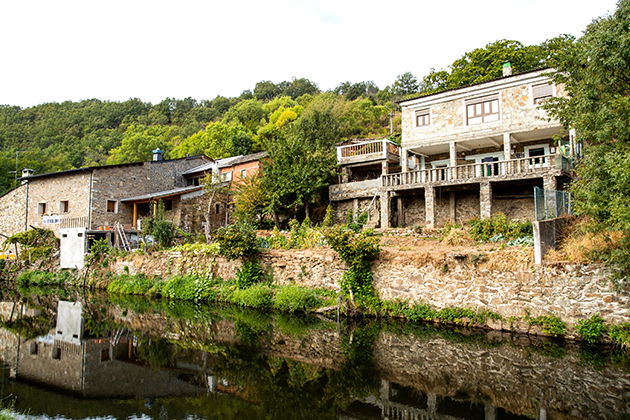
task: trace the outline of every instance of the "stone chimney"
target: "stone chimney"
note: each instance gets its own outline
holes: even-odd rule
[[[507,61],[503,63],[503,77],[510,76],[513,74],[512,68],[512,64],[508,61]]]
[[[163,161],[164,159],[163,154],[164,156],[164,151],[163,151],[158,148],[159,149],[153,150],[153,161]]]
[[[29,168],[24,168],[22,171],[22,178],[25,178],[30,177],[34,174],[34,170]],[[22,184],[26,183],[27,181],[28,180],[22,179]]]

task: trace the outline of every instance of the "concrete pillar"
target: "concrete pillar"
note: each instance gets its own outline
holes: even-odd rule
[[[456,196],[455,192],[451,192],[449,196],[449,219],[452,224],[456,223]]]
[[[539,420],[547,420],[547,413],[545,408],[540,408]]]
[[[427,396],[427,411],[431,414],[435,413],[437,409],[437,397],[435,393],[428,393]]]
[[[401,171],[406,173],[409,169],[408,168],[408,150],[405,148],[400,148],[400,161]]]
[[[509,133],[504,133],[503,136],[503,140],[504,152],[505,160],[507,160],[511,159],[511,134]]]
[[[485,402],[485,420],[496,420],[497,416],[497,410],[495,406],[490,403]]]
[[[435,198],[436,198],[435,193],[435,188],[431,185],[427,185],[425,188],[425,210],[426,218],[425,216],[426,223],[426,227],[431,228],[435,228],[436,224],[436,220]]]
[[[548,191],[557,190],[557,180],[555,176],[553,175],[545,175],[543,179],[543,186],[544,190],[550,190]]]
[[[397,198],[396,196],[397,213],[398,217],[397,218],[397,226],[399,227],[403,227],[405,223],[404,219],[404,215],[403,198],[399,196]]]
[[[354,200],[353,198],[353,222],[357,222],[358,215],[359,211],[359,201],[356,197]]]
[[[390,194],[387,190],[383,192],[382,191],[380,196],[381,214],[381,229],[390,229]]]
[[[456,169],[457,163],[457,150],[456,143],[455,141],[451,141],[449,145],[449,156],[450,160],[449,165],[451,168],[449,170],[451,174],[451,178],[449,179],[457,179],[457,173]]]
[[[349,181],[349,168],[345,167],[342,167],[341,170],[341,183],[348,183]]]
[[[381,401],[389,401],[390,391],[390,384],[388,380],[381,379],[380,397]]]
[[[572,128],[572,129],[569,130],[569,136],[571,152],[570,156],[573,158],[577,158],[577,145],[576,130]]]
[[[491,185],[489,181],[482,181],[480,184],[480,218],[490,218],[492,214],[492,189]]]
[[[389,162],[385,160],[385,161],[382,162],[382,174],[385,175],[389,173]]]

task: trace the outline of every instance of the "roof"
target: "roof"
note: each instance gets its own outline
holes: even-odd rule
[[[141,202],[145,202],[150,201],[155,199],[166,198],[176,196],[195,191],[203,189],[203,186],[188,186],[190,187],[185,187],[169,190],[152,193],[139,196],[122,199],[119,201],[126,203]]]
[[[47,177],[63,175],[80,172],[91,172],[97,169],[104,169],[118,167],[131,166],[142,165],[146,162],[134,162],[118,164],[86,167],[66,170],[34,175],[29,176],[25,177],[18,177],[19,180],[28,179],[28,180]],[[166,160],[156,161],[147,161],[150,163],[154,163],[158,164],[178,160],[206,159],[210,159],[204,155],[197,155],[193,156]]]
[[[243,155],[222,159],[217,160],[217,167],[222,168],[235,165],[253,161],[259,160],[267,156],[269,154],[265,151],[256,153],[253,154]]]
[[[502,76],[491,79],[453,88],[451,88],[427,94],[420,94],[416,96],[397,101],[398,104],[409,101],[441,94],[445,92],[449,92],[458,90],[487,83],[493,82],[504,79],[508,79],[510,78],[544,70],[553,70],[547,67],[542,67],[523,72],[517,73],[510,76]]]
[[[215,161],[211,161],[202,165],[192,168],[184,172],[183,173],[184,176],[193,174],[201,172],[205,172],[211,170],[216,166],[216,162]]]

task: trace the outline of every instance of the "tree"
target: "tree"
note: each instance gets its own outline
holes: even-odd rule
[[[407,71],[407,72],[397,76],[396,80],[393,86],[393,94],[403,96],[416,93],[418,92],[419,87],[417,79],[411,72]]]
[[[174,148],[171,154],[174,158],[203,154],[213,159],[228,157],[233,155],[233,146],[232,137],[242,131],[247,131],[243,126],[236,124],[225,124],[221,122],[212,122],[207,125],[205,129],[187,138]]]
[[[268,80],[257,82],[254,91],[254,97],[261,101],[269,101],[281,94],[281,89],[272,82]]]
[[[266,212],[273,215],[275,223],[279,225],[279,214],[289,212],[295,214],[300,209],[304,208],[307,216],[309,215],[309,207],[318,200],[324,190],[329,184],[331,178],[336,172],[337,161],[334,145],[339,133],[339,124],[330,111],[322,111],[316,110],[305,114],[293,124],[286,134],[281,134],[271,145],[269,151],[269,159],[264,162],[264,185],[270,195],[267,206]]]
[[[150,161],[152,158],[152,151],[159,148],[164,151],[166,156],[173,149],[173,141],[177,138],[178,128],[176,127],[150,126],[152,127],[130,125],[125,132],[121,145],[117,148],[111,150],[110,155],[107,160],[107,164],[116,164],[134,162]]]
[[[621,0],[615,14],[594,20],[576,43],[568,43],[570,47],[563,56],[557,57],[557,72],[554,77],[556,83],[563,83],[570,98],[560,97],[553,98],[545,104],[545,108],[568,128],[576,128],[578,142],[584,142],[584,157],[577,170],[577,178],[570,187],[575,196],[575,212],[589,218],[591,227],[594,231],[606,234],[613,231],[623,233],[619,243],[611,242],[603,257],[610,263],[615,279],[622,280],[627,288],[630,269],[630,1]]]

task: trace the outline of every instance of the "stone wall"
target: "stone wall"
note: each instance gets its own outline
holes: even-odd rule
[[[26,224],[25,215],[26,203],[27,185],[20,185],[15,189],[0,197],[0,233],[6,236],[10,236],[18,232],[25,230]],[[0,243],[4,242],[5,238],[0,236]]]
[[[412,227],[417,224],[424,225],[426,220],[425,205],[424,194],[420,195],[411,195],[403,197],[404,207],[404,219],[406,227]]]
[[[473,265],[470,257],[458,258],[454,256],[386,249],[372,265],[374,285],[382,299],[406,299],[412,302],[425,302],[438,309],[449,307],[464,307],[486,309],[497,313],[504,317],[504,321],[494,322],[490,327],[498,329],[509,329],[509,317],[552,315],[559,316],[572,326],[579,320],[597,313],[608,323],[630,322],[630,297],[615,292],[610,281],[605,278],[605,267],[598,265],[583,266],[574,264],[564,264],[518,269],[514,260],[514,271],[491,270],[488,265]],[[346,267],[335,252],[329,249],[314,249],[298,251],[264,250],[260,256],[262,265],[272,270],[275,282],[280,285],[294,283],[314,287],[323,287],[339,291],[339,281]],[[193,265],[180,255],[163,256],[156,254],[151,256],[137,256],[131,261],[118,262],[112,267],[115,272],[122,273],[126,264],[131,273],[142,271],[148,274],[181,273],[193,271],[200,273],[213,273],[224,278],[234,278],[240,262],[227,262],[219,258],[215,266],[211,258],[206,259],[198,258]],[[528,332],[528,325],[516,326]],[[532,327],[531,332],[540,332],[539,327]]]
[[[205,215],[208,209],[210,196],[202,190],[182,195],[178,205],[177,211],[179,212],[179,216],[176,222],[178,227],[186,232],[193,233],[203,233],[206,220]],[[225,194],[216,195],[210,210],[210,222],[211,226],[210,231],[213,232],[220,227],[225,225],[226,218],[227,198]]]
[[[53,176],[33,179],[28,181],[28,225],[36,227],[54,230],[55,235],[59,236],[59,224],[43,224],[44,216],[60,216],[64,218],[70,218],[87,216],[89,212],[90,170],[67,173],[60,176]],[[63,207],[59,204],[63,201],[68,201],[68,212],[63,212]],[[40,204],[45,204],[45,214],[40,214]]]

